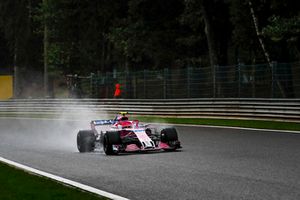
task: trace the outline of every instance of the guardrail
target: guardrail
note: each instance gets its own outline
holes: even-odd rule
[[[5,101],[0,101],[0,113],[2,116],[6,114],[12,114],[16,115],[21,114],[57,114],[61,113],[70,114],[79,114],[92,112],[98,114],[114,114],[119,111],[127,111],[134,115],[145,115],[171,117],[205,118],[236,118],[257,119],[278,120],[293,121],[300,122],[300,99],[238,99],[232,98],[220,99],[202,98],[200,99],[153,99],[149,100],[145,99],[16,99]]]

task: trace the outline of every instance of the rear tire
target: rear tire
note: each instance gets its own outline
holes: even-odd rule
[[[113,150],[113,145],[117,145],[121,143],[121,141],[120,137],[119,132],[106,132],[103,137],[103,149],[106,155],[115,155],[119,152],[117,152]]]
[[[82,130],[78,132],[77,137],[77,147],[79,151],[79,152],[83,153],[84,152],[89,152],[94,151],[95,147],[95,144],[96,138],[93,131],[91,130]]]

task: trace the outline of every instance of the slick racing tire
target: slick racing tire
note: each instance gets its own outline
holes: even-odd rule
[[[77,137],[77,147],[80,153],[81,152],[89,152],[94,151],[95,147],[95,144],[96,138],[93,131],[91,130],[82,130],[78,132]]]
[[[146,128],[148,129],[145,129],[145,131],[148,136],[152,135],[152,132],[150,128]]]
[[[166,143],[176,141],[178,141],[178,136],[177,132],[175,128],[166,128],[162,130],[161,131],[161,141]]]
[[[115,155],[119,152],[115,151],[114,152],[113,145],[115,145],[120,144],[121,142],[120,136],[118,132],[110,131],[112,132],[108,132],[104,134],[103,139],[103,149],[106,155]]]

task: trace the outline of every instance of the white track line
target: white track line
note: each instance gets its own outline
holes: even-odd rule
[[[128,199],[123,197],[107,192],[103,191],[93,187],[86,185],[67,179],[39,170],[26,166],[10,160],[0,157],[0,161],[7,164],[31,173],[39,175],[59,182],[65,184],[93,193],[101,196],[106,197],[110,199],[117,200],[130,200]]]

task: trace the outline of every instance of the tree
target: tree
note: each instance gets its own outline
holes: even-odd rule
[[[109,36],[115,47],[119,49],[123,54],[129,65],[137,67],[142,65],[146,68],[156,68],[176,65],[176,58],[178,58],[178,45],[175,41],[183,31],[179,28],[180,24],[177,19],[183,11],[183,5],[181,0],[172,1],[170,0],[164,1],[154,0],[156,1],[144,0],[130,0],[128,3],[128,14],[120,20],[120,23],[113,27]]]
[[[229,35],[231,28],[229,21],[229,14],[228,5],[226,1],[220,0],[216,0],[212,1],[208,0],[203,0],[199,1],[193,0],[185,0],[185,15],[195,16],[189,19],[197,21],[202,21],[204,25],[204,31],[206,38],[209,54],[210,66],[221,65],[226,65],[228,62],[228,47],[230,39]]]
[[[3,33],[9,56],[8,55],[9,60],[6,62],[10,65],[14,66],[14,70],[15,80],[14,84],[15,98],[21,93],[21,85],[26,85],[27,81],[23,78],[27,76],[18,76],[22,73],[25,74],[28,68],[39,70],[40,65],[41,61],[41,38],[36,36],[34,32],[34,25],[32,18],[33,9],[38,3],[38,1],[28,0],[23,0],[19,1],[13,0],[6,0],[0,2],[0,30],[3,30]]]
[[[253,22],[255,29],[257,37],[259,41],[260,45],[262,49],[267,62],[268,62],[269,66],[271,66],[271,62],[269,53],[267,49],[266,48],[264,41],[262,37],[262,34],[260,28],[258,26],[258,20],[255,13],[252,2],[253,1],[249,0],[248,3],[250,10],[251,16],[253,20]]]

